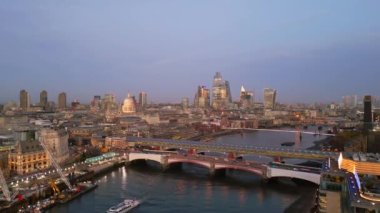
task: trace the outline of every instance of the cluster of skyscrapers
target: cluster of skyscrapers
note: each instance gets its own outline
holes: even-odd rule
[[[44,90],[40,92],[40,101],[37,105],[33,106],[36,107],[42,110],[49,110],[54,107],[55,107],[55,103],[53,102],[49,102],[48,99],[48,95],[47,91]],[[19,98],[20,98],[20,109],[23,111],[30,111],[30,107],[32,106],[30,97],[29,93],[25,90],[21,90]],[[58,95],[58,106],[57,104],[58,109],[66,109],[67,106],[66,101],[66,93],[63,92]]]
[[[204,86],[199,86],[195,95],[194,102],[194,106],[198,108],[206,108],[211,107],[214,109],[228,109],[233,107],[232,97],[230,89],[230,85],[228,81],[223,79],[220,73],[216,71],[213,81],[212,89],[211,91]],[[240,92],[240,99],[237,104],[243,109],[248,109],[253,107],[255,98],[254,92],[246,90],[242,85]],[[274,109],[276,101],[276,90],[272,89],[264,89],[264,105],[266,109]]]
[[[194,102],[194,107],[199,108],[212,108],[217,110],[224,109],[230,109],[237,105],[243,109],[248,109],[254,106],[254,92],[246,90],[242,85],[240,92],[240,99],[237,103],[233,103],[232,98],[229,81],[223,79],[220,72],[216,72],[213,80],[211,92],[206,86],[199,86],[195,95]],[[67,108],[67,98],[66,93],[63,92],[58,95],[58,101],[56,106],[54,102],[48,102],[48,93],[44,89],[40,94],[40,101],[37,105],[33,105],[33,107],[46,111],[53,109],[63,110]],[[120,105],[118,104],[114,95],[110,94],[106,94],[102,97],[99,95],[95,95],[90,105],[92,110],[115,110],[120,109]],[[129,95],[122,103],[121,110],[123,112],[134,112],[146,108],[147,104],[147,92],[140,92],[138,98],[138,103],[134,96]],[[264,107],[267,109],[274,109],[276,101],[276,90],[267,88],[264,91]],[[30,110],[31,104],[29,93],[25,90],[20,90],[20,109],[23,111],[33,111],[37,109]],[[184,108],[190,107],[188,98],[183,98],[181,103]],[[71,108],[75,108],[80,105],[79,101],[74,101],[71,106]]]

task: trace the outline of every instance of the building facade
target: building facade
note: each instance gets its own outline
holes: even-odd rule
[[[277,92],[275,89],[267,88],[265,88],[264,91],[264,108],[267,109],[275,109],[276,100]]]
[[[215,76],[214,76],[212,92],[212,107],[215,109],[219,109],[228,108],[232,102],[232,98],[231,95],[229,82],[224,80],[219,72],[216,72]]]
[[[58,97],[58,109],[63,110],[65,110],[67,106],[67,97],[65,92],[63,92],[59,94]]]
[[[373,127],[373,123],[372,125],[373,120],[372,111],[372,97],[370,95],[366,95],[368,96],[365,96],[363,101],[364,105],[364,128],[367,130],[371,130]]]
[[[147,105],[147,93],[145,92],[140,92],[139,95],[139,107],[140,109],[144,109]]]
[[[116,101],[116,97],[112,94],[105,94],[103,97],[101,104],[101,110],[106,111],[115,111],[119,110],[119,106]]]
[[[69,136],[67,132],[63,129],[56,130],[52,129],[41,129],[39,133],[39,135],[51,152],[53,156],[58,163],[64,162],[69,159],[70,154],[69,156],[68,140]]]
[[[189,98],[187,97],[183,97],[181,101],[182,109],[187,109],[189,106]]]
[[[46,110],[48,103],[48,95],[47,91],[44,90],[40,92],[40,101],[39,105],[45,110]]]
[[[22,111],[28,111],[30,106],[30,98],[28,92],[25,90],[21,90],[20,93],[20,107]]]
[[[240,92],[240,104],[242,109],[247,109],[253,107],[254,101],[254,97],[253,92],[248,91],[247,92],[243,86],[242,85]]]
[[[199,108],[206,108],[210,107],[210,93],[209,89],[208,89],[204,86],[198,86],[198,89],[195,95],[194,102],[194,107]]]
[[[36,136],[36,131],[32,130],[27,130],[25,131],[20,131],[15,133],[15,138],[17,141],[15,147],[15,149],[10,152],[8,156],[8,163],[9,169],[11,173],[21,175],[33,172],[36,172],[42,169],[44,169],[50,166],[50,160],[47,154],[41,145],[39,141]]]

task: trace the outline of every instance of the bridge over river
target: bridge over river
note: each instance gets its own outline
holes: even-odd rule
[[[337,160],[339,156],[339,154],[335,152],[331,152],[299,149],[270,147],[265,147],[245,145],[224,144],[206,143],[208,142],[190,141],[178,140],[164,139],[142,138],[132,137],[128,137],[127,140],[129,142],[134,142],[136,145],[160,147],[161,150],[174,149],[182,149],[198,151],[225,152],[234,154],[234,156],[241,155],[257,155],[274,157],[289,158],[303,159],[318,160],[326,160],[330,158]]]
[[[173,166],[184,163],[195,164],[209,169],[210,174],[214,175],[223,173],[227,170],[237,170],[249,172],[259,176],[265,179],[268,179],[278,177],[284,177],[302,179],[316,184],[320,183],[321,168],[306,167],[304,166],[275,163],[264,164],[251,161],[240,161],[217,157],[198,155],[188,155],[159,153],[131,152],[125,154],[124,159],[127,163],[131,163],[135,161],[146,160],[154,161],[160,164],[164,170]]]

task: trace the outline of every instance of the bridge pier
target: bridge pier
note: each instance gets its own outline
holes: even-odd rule
[[[226,176],[226,169],[220,169],[214,170],[216,169],[211,170],[211,168],[209,174],[211,177],[222,177]]]
[[[232,152],[229,152],[227,158],[230,160],[235,160],[236,158],[236,153]]]
[[[192,149],[188,149],[188,153],[189,155],[193,155],[197,153],[197,150],[193,148]]]
[[[129,159],[129,153],[126,153],[124,157],[123,155],[125,162],[123,163],[127,166],[131,165],[130,164]]]
[[[162,169],[164,171],[165,171],[169,168],[168,157],[169,156],[161,156],[161,163],[160,161]]]
[[[176,164],[172,164],[167,167],[167,169],[174,170],[182,170],[182,167],[183,163],[174,163]]]
[[[275,156],[277,157],[273,157],[273,161],[276,162],[280,162],[278,163],[282,162],[282,158],[279,156]]]

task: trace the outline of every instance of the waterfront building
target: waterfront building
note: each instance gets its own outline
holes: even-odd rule
[[[212,107],[215,109],[219,109],[228,108],[231,103],[232,103],[232,99],[231,95],[229,82],[224,80],[219,72],[216,72],[215,76],[214,76],[212,92]]]
[[[208,108],[210,105],[210,93],[209,89],[208,89],[204,86],[198,86],[198,89],[195,95],[194,102],[194,107],[199,108]]]
[[[43,110],[47,110],[46,109],[48,105],[48,95],[47,91],[44,90],[40,92],[40,104],[39,102],[40,108],[41,106]]]
[[[66,104],[67,100],[66,94],[65,92],[61,92],[60,94],[59,92],[58,99],[58,109],[61,110],[65,110],[67,106],[67,102]]]
[[[140,92],[139,95],[139,106],[142,111],[147,105],[147,93],[145,92]]]
[[[41,138],[47,146],[58,163],[64,162],[69,159],[69,155],[68,140],[69,136],[67,132],[63,129],[61,129],[57,130],[44,128],[44,129],[40,130],[39,134]]]
[[[271,110],[275,109],[276,99],[277,91],[274,89],[269,88],[265,88],[264,91],[264,108],[267,109],[273,109]]]
[[[372,121],[373,123],[372,106],[372,97],[370,95],[366,95],[368,96],[365,96],[363,101],[364,105],[364,129],[367,130],[372,130],[373,126]]]
[[[20,93],[20,107],[22,111],[28,111],[30,106],[30,98],[28,92],[25,90],[21,90]]]
[[[125,97],[122,107],[122,112],[126,114],[128,114],[135,113],[136,111],[136,101],[134,96],[131,96],[128,92],[128,95],[126,99]]]
[[[15,136],[16,142],[15,149],[9,153],[8,161],[8,165],[11,173],[15,173],[16,174],[21,175],[33,172],[36,172],[40,170],[46,168],[50,166],[50,161],[46,153],[36,136],[36,131],[30,130],[15,132]]]
[[[241,108],[245,109],[250,108],[253,106],[254,101],[254,97],[253,92],[248,91],[247,92],[243,86],[241,86],[240,95],[240,102]]]
[[[116,148],[117,149],[124,149],[128,148],[128,145],[126,137],[121,137],[114,136],[110,137],[106,137],[105,140],[105,147],[108,149]]]
[[[341,200],[342,190],[342,183],[344,180],[344,173],[340,172],[341,171],[336,172],[332,172],[328,171],[326,172],[322,172],[321,177],[321,182],[319,187],[318,200],[318,211],[321,212],[341,212],[342,210]]]

